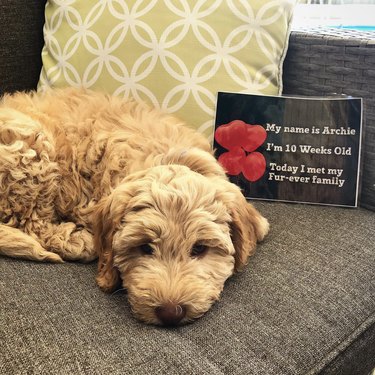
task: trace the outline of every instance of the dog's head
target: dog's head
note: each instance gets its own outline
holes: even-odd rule
[[[203,315],[219,297],[227,278],[244,266],[258,239],[262,238],[268,229],[268,223],[245,199],[238,188],[220,176],[206,177],[184,166],[178,165],[161,165],[129,176],[107,197],[98,204],[95,222],[95,244],[99,257],[97,283],[105,291],[112,291],[121,285],[127,289],[129,301],[136,317],[145,322],[155,324],[174,325],[190,321]]]

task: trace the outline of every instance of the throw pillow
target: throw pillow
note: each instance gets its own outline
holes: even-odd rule
[[[211,137],[213,130],[217,91],[228,91],[270,94],[279,94],[282,88],[282,65],[287,46],[294,0],[152,0],[144,1],[128,0],[48,0],[45,8],[44,48],[42,53],[43,65],[39,85],[40,90],[49,87],[82,86],[87,88],[104,90],[113,94],[145,101],[174,114]]]

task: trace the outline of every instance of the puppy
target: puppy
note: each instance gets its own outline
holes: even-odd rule
[[[263,239],[269,228],[268,222],[246,201],[238,187],[228,181],[224,171],[215,159],[206,139],[171,116],[145,106],[99,93],[74,89],[38,93],[5,95],[0,102],[0,254],[39,261],[61,262],[65,260],[89,262],[98,257],[97,283],[102,290],[109,293],[121,286],[127,290],[131,307],[136,317],[144,322],[159,325],[176,325],[191,321],[203,315],[219,297],[227,278],[244,267],[257,242]]]

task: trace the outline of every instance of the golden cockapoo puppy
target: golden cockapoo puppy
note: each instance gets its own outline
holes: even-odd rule
[[[74,89],[67,89],[43,94],[21,93],[4,96],[0,103],[0,254],[40,261],[61,262],[65,260],[91,261],[99,257],[97,283],[106,293],[122,286],[127,289],[129,300],[135,315],[144,322],[155,324],[174,325],[190,321],[203,315],[219,297],[226,279],[245,265],[258,240],[262,240],[268,231],[268,222],[245,200],[238,187],[227,181],[226,175],[213,156],[208,142],[203,136],[184,126],[175,118],[144,106],[99,93]]]

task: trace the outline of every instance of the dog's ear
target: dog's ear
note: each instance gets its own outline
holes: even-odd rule
[[[108,196],[100,200],[93,210],[94,247],[98,256],[98,273],[96,279],[97,283],[102,290],[106,292],[110,292],[121,286],[121,279],[119,271],[114,264],[113,238],[120,225],[123,217],[129,209],[129,201],[136,194],[137,190],[142,184],[142,178],[146,175],[144,171],[133,174],[125,178],[119,186]]]
[[[245,198],[237,186],[227,181],[221,181],[222,187],[220,195],[221,195],[221,200],[224,201],[228,209],[232,220],[230,225],[232,241],[235,249],[235,271],[239,271],[247,264],[249,256],[255,251],[256,243],[263,240],[269,230],[269,223]]]
[[[121,283],[120,275],[118,269],[114,267],[113,259],[114,257],[112,246],[113,237],[115,229],[115,224],[113,220],[113,214],[111,211],[111,207],[113,204],[111,196],[104,198],[97,204],[94,213],[94,244],[98,257],[98,273],[96,279],[98,285],[104,292],[110,292],[118,288]]]
[[[235,270],[240,271],[247,264],[249,256],[255,251],[256,243],[264,238],[265,235],[268,231],[268,221],[260,215],[258,211],[242,196],[242,199],[238,198],[231,210],[232,221],[231,224],[231,232],[232,240],[235,250]],[[266,228],[261,228],[263,226]]]

